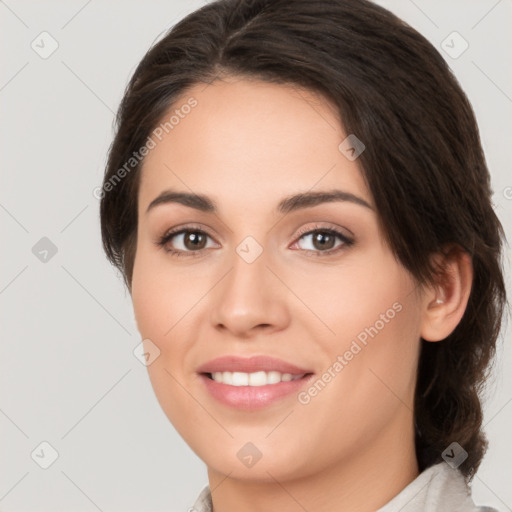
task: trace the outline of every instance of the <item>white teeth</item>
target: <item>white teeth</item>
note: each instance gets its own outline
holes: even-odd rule
[[[265,385],[267,382],[267,376],[265,372],[262,371],[258,372],[252,373],[248,375],[248,385],[254,386],[258,386]]]
[[[213,379],[217,382],[235,386],[261,386],[271,384],[276,384],[280,382],[286,382],[302,378],[306,374],[294,375],[287,373],[282,374],[276,371],[264,372],[266,371],[260,371],[252,373],[234,372],[226,372],[215,372],[211,374]]]
[[[232,380],[231,385],[236,386],[247,386],[249,382],[249,375],[245,373],[236,372],[232,372]]]
[[[263,372],[266,376],[267,382],[267,384],[274,384],[278,383],[282,380],[282,376],[279,372],[275,371],[271,371],[266,374]]]

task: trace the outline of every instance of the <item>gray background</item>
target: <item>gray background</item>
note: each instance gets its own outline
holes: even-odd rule
[[[131,73],[153,41],[186,14],[204,4],[200,1],[34,1],[0,1],[0,103],[2,172],[0,190],[2,261],[0,269],[0,309],[2,330],[0,364],[0,417],[1,439],[0,509],[4,512],[73,510],[78,511],[183,511],[190,507],[201,487],[208,482],[204,464],[181,439],[163,413],[152,391],[146,369],[132,353],[141,340],[135,326],[131,302],[120,278],[108,264],[101,250],[98,205],[92,190],[100,184],[112,133],[113,117]],[[386,0],[380,2],[425,35],[448,61],[474,106],[492,176],[495,208],[511,239],[512,184],[510,150],[512,143],[511,1]],[[494,505],[501,511],[512,510],[510,476],[512,408],[510,329],[504,333],[484,416],[491,447],[473,483],[474,501]],[[455,30],[469,43],[469,48],[457,58],[450,57],[440,45]],[[59,44],[56,52],[44,59],[40,54],[51,49],[52,38],[39,35],[45,30]],[[58,458],[45,470],[39,465],[50,462],[51,450],[44,440],[58,452]],[[452,53],[462,48],[452,35]],[[507,252],[507,284],[510,291],[509,252]],[[51,253],[46,236],[58,251]]]

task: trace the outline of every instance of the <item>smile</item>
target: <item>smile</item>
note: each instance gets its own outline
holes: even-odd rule
[[[216,372],[207,374],[210,378],[216,382],[232,386],[252,386],[256,387],[277,384],[283,382],[289,382],[303,378],[306,374],[293,375],[289,373],[283,373],[275,371],[268,371],[270,372],[261,371],[250,373],[224,371],[226,372]]]

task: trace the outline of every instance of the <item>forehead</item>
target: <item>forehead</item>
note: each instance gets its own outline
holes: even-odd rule
[[[144,160],[139,193],[139,205],[142,210],[166,188],[185,190],[194,193],[205,193],[212,197],[229,198],[230,202],[241,207],[264,202],[272,198],[278,199],[295,191],[340,188],[371,200],[360,172],[357,161],[350,161],[338,147],[346,137],[336,107],[318,93],[290,85],[276,84],[250,79],[230,77],[207,84],[196,84],[187,90],[169,109],[159,126],[158,136],[151,136],[156,144]]]

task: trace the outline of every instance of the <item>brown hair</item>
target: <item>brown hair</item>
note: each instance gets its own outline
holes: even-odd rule
[[[439,271],[429,256],[457,246],[471,256],[474,273],[471,294],[463,318],[453,332],[439,344],[422,341],[415,398],[416,450],[420,471],[441,460],[441,453],[455,440],[468,452],[468,458],[459,468],[469,482],[477,470],[488,444],[481,429],[482,411],[479,395],[485,383],[501,326],[506,298],[501,262],[504,231],[491,205],[490,178],[483,153],[477,125],[470,103],[441,55],[424,37],[387,10],[366,0],[217,0],[186,16],[147,52],[129,81],[116,118],[116,134],[109,151],[100,208],[103,245],[108,258],[121,272],[130,291],[136,243],[138,186],[141,163],[132,163],[133,168],[114,183],[116,176],[159,124],[167,111],[191,86],[227,74],[304,87],[322,94],[336,105],[347,134],[354,133],[367,147],[359,158],[362,174],[374,199],[384,235],[398,259],[420,284],[434,283]]]

